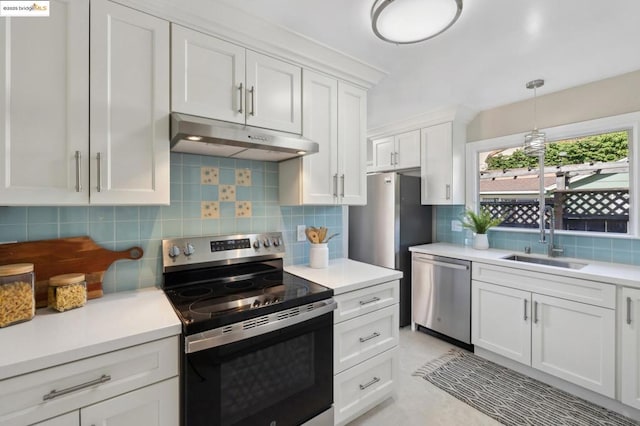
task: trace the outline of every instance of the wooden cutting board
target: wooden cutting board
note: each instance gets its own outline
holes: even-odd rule
[[[114,251],[106,249],[98,245],[88,236],[5,244],[0,244],[0,265],[19,263],[34,263],[35,279],[36,307],[42,307],[47,306],[47,297],[48,279],[53,276],[70,273],[82,273],[86,274],[87,290],[89,299],[101,297],[103,295],[102,284],[104,273],[115,260],[126,259],[136,260],[141,258],[143,254],[142,248],[136,247],[121,251]]]

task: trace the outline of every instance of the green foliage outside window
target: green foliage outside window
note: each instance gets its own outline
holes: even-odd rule
[[[545,166],[576,164],[581,164],[587,162],[612,162],[628,157],[628,131],[615,132],[548,143],[545,155]],[[529,167],[536,168],[538,164],[538,158],[528,156],[519,148],[510,155],[497,154],[486,159],[487,170],[495,170],[525,168]],[[562,151],[565,155],[559,155]]]

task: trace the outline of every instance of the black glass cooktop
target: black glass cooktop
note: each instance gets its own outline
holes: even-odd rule
[[[283,310],[331,297],[333,290],[283,271],[266,268],[254,264],[251,268],[247,266],[252,272],[231,277],[214,277],[210,279],[201,279],[186,285],[178,286],[176,280],[165,277],[165,292],[182,322],[184,334],[191,334]],[[196,275],[192,274],[190,278],[201,278],[211,274],[201,273]],[[167,280],[171,284],[167,287]]]

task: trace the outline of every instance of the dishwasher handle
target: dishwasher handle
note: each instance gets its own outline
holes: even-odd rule
[[[469,270],[469,265],[462,265],[458,264],[439,261],[426,258],[418,256],[414,256],[412,261],[429,264],[436,266],[460,270]]]

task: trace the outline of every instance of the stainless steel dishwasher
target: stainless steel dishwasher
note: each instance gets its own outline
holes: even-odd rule
[[[435,332],[440,335],[454,339],[467,345],[471,345],[471,263],[468,261],[413,252],[412,257],[412,330],[416,329],[418,325]]]

